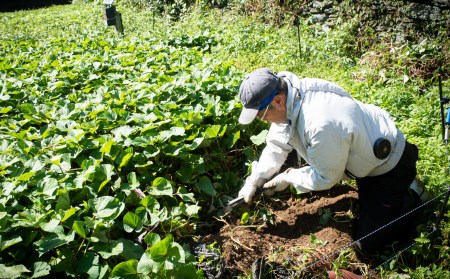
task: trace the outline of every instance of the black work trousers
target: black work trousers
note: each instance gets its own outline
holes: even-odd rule
[[[377,176],[360,178],[356,179],[358,187],[359,201],[359,221],[358,219],[355,239],[365,238],[356,243],[361,252],[365,253],[372,254],[396,240],[401,240],[410,232],[415,214],[409,214],[407,218],[402,218],[389,225],[379,230],[377,230],[420,204],[418,197],[414,197],[409,187],[415,178],[417,173],[416,164],[418,157],[418,149],[416,145],[407,142],[401,158],[397,165],[390,171],[384,174]]]

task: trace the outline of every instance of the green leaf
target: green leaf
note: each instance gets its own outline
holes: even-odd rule
[[[186,263],[186,255],[185,251],[182,246],[178,243],[176,242],[172,242],[169,253],[170,256],[169,259],[171,261],[176,265],[182,264]]]
[[[318,212],[320,217],[319,218],[319,224],[324,225],[326,225],[331,217],[332,214],[329,208],[325,208],[325,209],[320,208]]]
[[[263,130],[257,135],[251,136],[250,139],[254,144],[258,146],[264,143],[265,143],[266,135],[267,137],[268,130]]]
[[[70,197],[68,191],[64,189],[60,189],[62,190],[58,190],[57,195],[57,202],[55,208],[58,211],[62,210],[66,210],[70,208],[71,200],[70,202]]]
[[[430,239],[426,237],[418,237],[420,238],[415,238],[415,241],[421,243],[421,244],[430,243]]]
[[[94,246],[94,251],[100,255],[103,259],[107,259],[113,256],[116,256],[121,254],[124,250],[124,246],[123,242],[115,240],[112,241],[108,243],[96,243]]]
[[[194,150],[199,147],[203,143],[204,139],[203,137],[199,138],[195,138],[189,146],[188,144],[187,148],[190,150]]]
[[[159,235],[155,233],[151,233],[147,234],[144,238],[145,243],[150,244],[148,245],[153,245],[161,240]]]
[[[12,107],[10,106],[6,107],[4,107],[0,109],[0,114],[5,114],[9,112],[10,110],[11,112]]]
[[[248,212],[244,212],[241,217],[241,224],[247,224],[249,220],[249,216],[250,217]]]
[[[203,192],[213,197],[217,196],[216,195],[216,192],[210,180],[207,176],[202,176],[204,177],[201,177],[197,184],[197,187]]]
[[[80,257],[80,258],[76,263],[75,265],[76,269],[79,273],[87,273],[91,275],[90,278],[99,278],[98,274],[99,268],[98,263],[99,265],[99,256],[91,252],[89,252]],[[98,275],[93,277],[92,276],[92,275]]]
[[[134,259],[125,262],[119,263],[119,264],[115,266],[110,275],[110,278],[129,279],[140,279],[139,274],[137,271],[138,260]]]
[[[89,200],[89,206],[94,209],[93,215],[97,218],[107,220],[113,220],[118,217],[125,208],[125,203],[121,202],[116,198],[109,196],[104,196]]]
[[[144,253],[138,263],[137,267],[137,271],[144,274],[157,274],[162,267],[162,263],[154,261],[151,257],[150,253]]]
[[[127,165],[128,161],[132,158],[133,154],[134,153],[130,152],[123,156],[119,166],[118,168],[120,171],[122,167]]]
[[[100,149],[100,152],[107,154],[110,154],[111,148],[114,143],[114,140],[115,139],[111,138],[109,140],[104,143]]]
[[[69,209],[65,212],[64,217],[61,219],[61,223],[65,222],[67,219],[74,215],[77,211],[77,209],[75,208],[71,208]]]
[[[22,273],[26,273],[31,272],[31,271],[27,269],[24,265],[21,265],[7,266],[3,264],[0,264],[0,278],[7,278],[11,279],[21,277],[25,274]]]
[[[240,131],[238,131],[234,133],[228,137],[225,141],[226,144],[228,148],[232,148],[236,142],[240,139]]]
[[[35,242],[34,244],[37,248],[36,250],[38,251],[40,256],[55,248],[68,243],[70,241],[67,241],[65,237],[62,237],[59,235],[53,233],[48,235],[44,238],[40,240]]]
[[[127,212],[124,217],[123,219],[123,223],[124,229],[126,232],[130,233],[133,231],[139,232],[141,231],[143,227],[143,223],[140,217],[135,214],[132,212]]]
[[[27,172],[21,175],[16,179],[19,181],[27,181],[31,179],[31,177],[32,177],[37,173],[35,172]]]
[[[172,196],[173,194],[173,189],[171,184],[170,181],[162,177],[158,177],[153,181],[152,186],[148,188],[149,194],[155,196],[164,196],[162,195]]]
[[[43,231],[60,234],[60,233],[64,233],[64,229],[59,225],[60,223],[60,221],[56,219],[53,219],[48,222],[41,222],[39,225]]]
[[[74,221],[72,228],[75,232],[83,238],[86,238],[85,223],[86,222],[80,221]]]
[[[38,188],[41,189],[42,194],[49,196],[53,196],[53,194],[58,188],[58,181],[55,179],[48,176],[38,182]]]
[[[192,216],[197,216],[198,213],[201,208],[200,206],[194,205],[188,205],[184,210],[184,211],[186,215],[187,216],[191,217]]]
[[[165,142],[171,138],[173,136],[184,136],[185,134],[185,129],[182,127],[171,127],[170,130],[166,130],[161,132],[159,136],[159,141],[164,142]]]
[[[157,200],[153,197],[149,195],[140,201],[140,204],[147,208],[147,209],[157,211],[160,209],[160,205]]]
[[[139,187],[140,185],[139,181],[138,180],[135,172],[130,172],[132,173],[129,173],[127,177],[128,181],[128,183],[131,189],[135,189]]]
[[[207,139],[213,138],[217,138],[218,136],[218,134],[221,128],[221,125],[213,125],[209,127],[208,127],[204,133],[204,137]]]
[[[173,241],[173,236],[169,233],[165,238],[155,244],[150,248],[150,252],[151,258],[155,260],[155,261],[159,261],[163,260],[164,257],[166,257],[170,246]]]
[[[120,241],[123,245],[123,252],[120,254],[127,259],[140,259],[142,255],[144,252],[144,250],[141,245],[130,240],[121,238],[121,239],[117,240]]]
[[[21,242],[22,242],[22,238],[19,236],[13,236],[9,239],[3,239],[3,238],[0,234],[0,242],[1,252],[9,247]]]
[[[33,264],[33,274],[31,278],[36,278],[45,276],[50,274],[51,267],[50,266],[48,263],[40,261],[38,261]]]

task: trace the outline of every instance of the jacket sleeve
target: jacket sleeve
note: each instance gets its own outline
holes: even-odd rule
[[[290,136],[289,132],[290,132],[288,124],[272,124],[269,130],[268,134],[266,138],[266,145],[262,152],[257,165],[257,169],[252,171],[252,176],[256,177],[261,180],[261,178],[264,182],[268,180],[277,173],[285,161],[289,153],[293,148],[288,144]],[[259,188],[263,185],[258,185]]]
[[[342,132],[337,129],[334,125],[330,124],[316,128],[305,135],[307,142],[307,154],[309,166],[304,167],[297,169],[291,169],[287,174],[288,182],[292,184],[299,193],[329,189],[342,179],[344,173],[349,151],[350,142],[350,138],[345,138]]]

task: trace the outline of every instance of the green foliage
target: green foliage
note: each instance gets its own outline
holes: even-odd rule
[[[172,235],[182,236],[194,233],[201,208],[198,203],[204,199],[221,203],[216,192],[234,188],[238,176],[228,168],[237,169],[242,160],[221,156],[240,139],[240,130],[235,118],[238,107],[235,96],[240,76],[231,65],[202,56],[214,39],[205,35],[192,40],[188,36],[161,41],[144,38],[140,40],[97,37],[74,37],[43,40],[18,40],[13,38],[2,40],[0,68],[1,84],[1,175],[2,192],[1,225],[2,261],[9,278],[25,274],[64,273],[70,276],[85,274],[94,277],[118,277],[157,274],[164,276],[186,274],[186,278],[196,278],[195,258],[175,241]],[[165,237],[145,249],[134,240],[150,231]]]

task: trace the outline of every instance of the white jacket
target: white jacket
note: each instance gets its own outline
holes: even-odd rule
[[[294,149],[307,162],[308,166],[290,170],[287,175],[289,182],[301,193],[317,190],[329,189],[342,179],[348,177],[344,174],[346,170],[356,177],[375,176],[385,173],[394,168],[400,159],[405,146],[405,138],[403,133],[397,129],[394,122],[386,111],[373,105],[361,103],[353,98],[342,88],[337,85],[324,80],[308,78],[300,79],[295,75],[289,72],[281,72],[277,75],[284,78],[288,84],[287,113],[289,124],[271,124],[266,140],[267,144],[262,153],[256,168],[252,172],[252,177],[258,181],[266,181],[279,171],[287,157],[288,153]],[[385,159],[381,160],[375,157],[373,149],[374,142],[381,137],[387,139],[391,144],[391,154]]]

